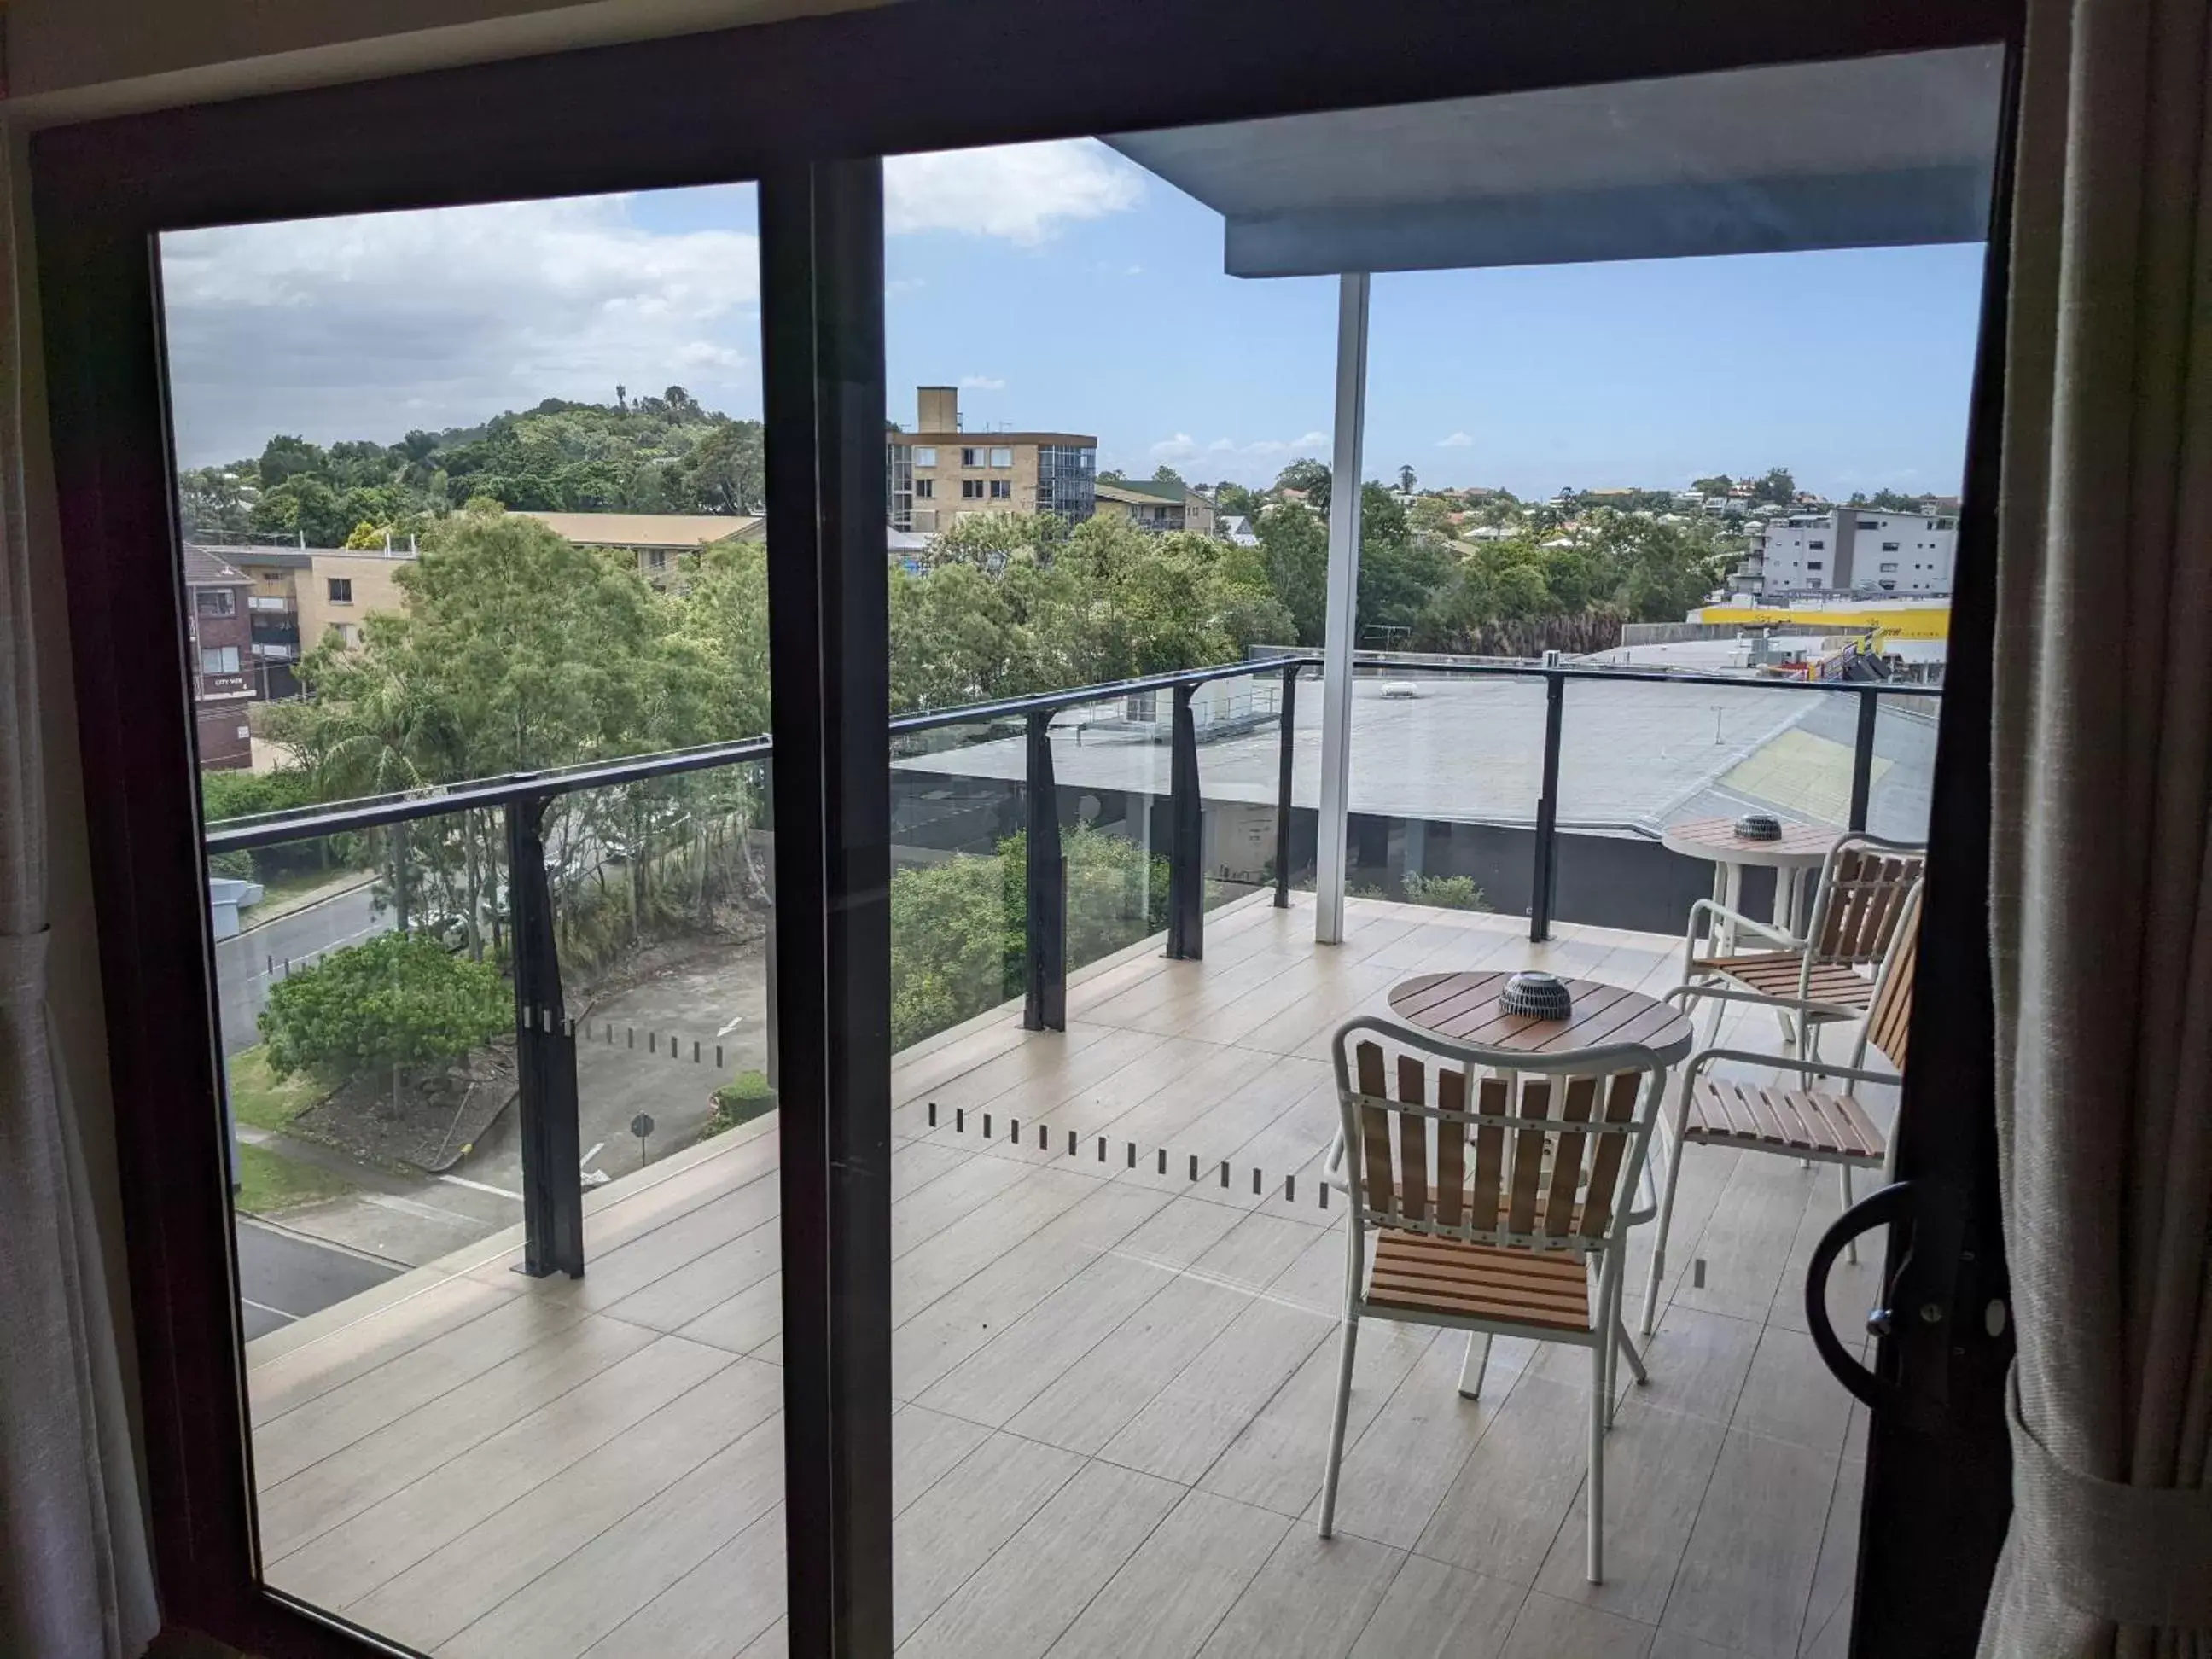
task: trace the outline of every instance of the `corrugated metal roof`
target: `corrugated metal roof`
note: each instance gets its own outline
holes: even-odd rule
[[[687,550],[736,538],[748,538],[763,522],[757,515],[726,515],[526,511],[517,515],[532,517],[566,538],[580,545],[641,549]]]

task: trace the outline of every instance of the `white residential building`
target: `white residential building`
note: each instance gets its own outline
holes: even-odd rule
[[[1752,531],[1749,564],[1764,598],[1815,592],[1947,596],[1952,589],[1956,519],[1856,507],[1841,507],[1822,514],[1794,514],[1771,520]]]

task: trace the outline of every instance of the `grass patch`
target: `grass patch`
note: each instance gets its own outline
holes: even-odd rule
[[[353,1190],[350,1183],[319,1167],[290,1159],[262,1146],[242,1142],[238,1147],[238,1173],[241,1182],[235,1200],[238,1209],[252,1213],[270,1213],[338,1196]]]
[[[294,1118],[317,1103],[319,1097],[312,1082],[302,1073],[286,1079],[276,1079],[268,1065],[265,1046],[257,1045],[230,1058],[227,1069],[232,1110],[240,1124],[268,1131],[280,1131],[287,1127]]]

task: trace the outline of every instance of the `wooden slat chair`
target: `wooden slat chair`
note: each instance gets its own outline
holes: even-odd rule
[[[1347,1193],[1347,1261],[1340,1369],[1318,1530],[1330,1537],[1359,1320],[1376,1318],[1468,1331],[1459,1392],[1478,1396],[1493,1337],[1500,1334],[1584,1346],[1592,1353],[1587,1577],[1601,1583],[1603,1437],[1610,1419],[1616,1356],[1625,1354],[1639,1382],[1645,1373],[1620,1317],[1625,1230],[1656,1211],[1644,1158],[1666,1073],[1651,1049],[1638,1043],[1549,1057],[1462,1043],[1364,1015],[1339,1028],[1334,1043],[1345,1150],[1340,1186]]]
[[[1874,998],[1874,969],[1886,958],[1907,895],[1921,878],[1925,848],[1859,833],[1842,838],[1822,862],[1809,929],[1802,938],[1705,898],[1692,904],[1686,940],[1684,982],[1727,985],[1774,1001],[1787,1037],[1803,1033],[1803,1047],[1817,1050],[1817,1033],[1822,1024],[1863,1017]],[[1748,933],[1768,948],[1739,951],[1733,942]],[[1717,948],[1723,936],[1732,939],[1729,949]]]
[[[1865,1020],[1848,1065],[1802,1054],[1786,1059],[1753,1051],[1707,1047],[1688,1060],[1667,1134],[1660,1138],[1665,1171],[1652,1266],[1645,1292],[1641,1328],[1647,1336],[1653,1328],[1682,1152],[1690,1145],[1721,1146],[1837,1164],[1843,1205],[1852,1202],[1852,1171],[1863,1168],[1887,1170],[1891,1146],[1849,1085],[1896,1085],[1905,1064],[1915,973],[1921,889],[1916,881],[1898,904],[1884,958],[1874,981],[1870,1006],[1856,1012],[1840,1006],[1820,1011],[1823,1018]],[[1797,1002],[1709,984],[1677,987],[1668,996],[1686,1005],[1699,999],[1796,1009]],[[1711,1066],[1723,1060],[1789,1073],[1798,1087],[1713,1075]],[[1893,1073],[1869,1069],[1864,1063],[1870,1047],[1891,1064]],[[1842,1090],[1818,1087],[1814,1079],[1844,1082]]]

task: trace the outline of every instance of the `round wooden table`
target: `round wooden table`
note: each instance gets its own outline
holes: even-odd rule
[[[1783,821],[1780,838],[1770,841],[1753,840],[1736,835],[1731,818],[1687,819],[1663,830],[1661,842],[1669,851],[1712,862],[1716,866],[1714,899],[1727,908],[1741,913],[1742,871],[1748,866],[1770,867],[1775,871],[1775,890],[1771,915],[1773,926],[1794,935],[1801,933],[1808,919],[1804,915],[1806,888],[1842,835],[1834,829]],[[1711,940],[1717,950],[1733,950],[1732,929],[1727,936]]]
[[[1671,1066],[1687,1056],[1694,1042],[1692,1022],[1677,1006],[1613,985],[1577,979],[1565,980],[1574,1005],[1568,1019],[1546,1020],[1503,1012],[1496,1001],[1510,974],[1504,971],[1426,974],[1399,982],[1388,995],[1392,1013],[1405,1023],[1454,1040],[1532,1054],[1559,1055],[1635,1042],[1651,1048],[1662,1066]]]

